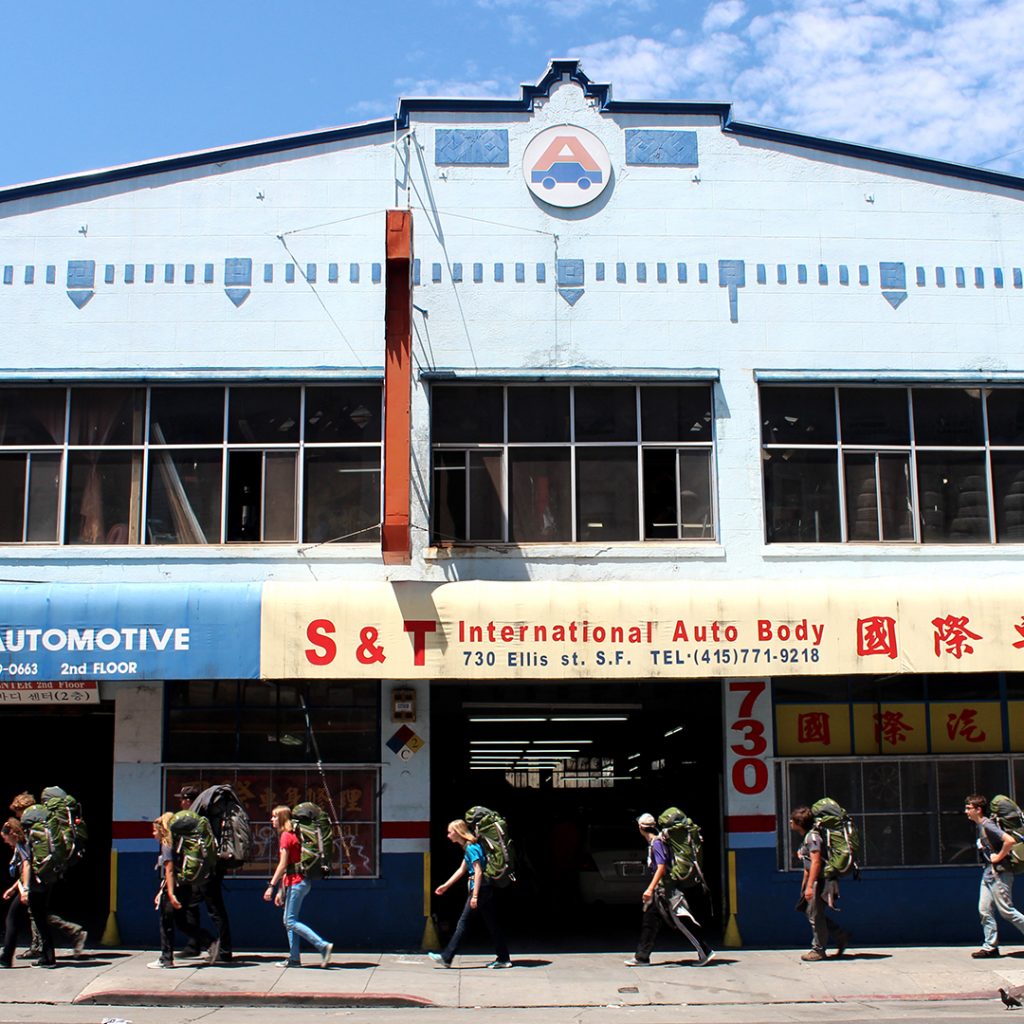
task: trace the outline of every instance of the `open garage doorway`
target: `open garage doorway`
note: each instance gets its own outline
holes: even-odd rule
[[[695,891],[690,900],[709,936],[721,932],[722,862],[722,762],[721,683],[713,679],[681,682],[543,682],[494,681],[486,684],[434,683],[431,692],[431,858],[433,886],[445,880],[459,864],[459,850],[446,839],[446,823],[478,803],[498,811],[507,819],[519,860],[516,883],[498,894],[501,918],[515,949],[630,949],[638,936],[646,849],[634,821],[645,810],[657,815],[668,806],[678,806],[702,826],[709,896]],[[461,909],[460,894],[453,892],[432,901],[442,939],[446,939]],[[468,941],[487,943],[482,927]]]

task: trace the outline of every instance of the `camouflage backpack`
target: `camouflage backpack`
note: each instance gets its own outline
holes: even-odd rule
[[[671,881],[676,888],[684,889],[699,885],[706,887],[702,869],[703,841],[699,826],[676,807],[670,807],[661,813],[657,820],[661,835],[667,842],[672,858],[669,874]]]
[[[989,801],[989,816],[1003,831],[1011,835],[1017,841],[1010,849],[1009,857],[1002,863],[1007,863],[1011,873],[1016,874],[1024,872],[1024,814],[1016,803],[1006,795],[996,795]]]
[[[48,885],[61,878],[71,862],[73,851],[68,832],[59,812],[52,811],[44,804],[34,804],[26,809],[22,815],[21,820],[30,854],[32,872],[41,884]]]
[[[508,834],[506,821],[499,813],[482,806],[473,806],[466,812],[465,820],[470,829],[476,836],[485,853],[485,863],[483,869],[483,874],[486,880],[498,887],[504,887],[515,881],[515,853],[512,841]]]
[[[855,877],[859,877],[859,866],[857,859],[860,848],[860,837],[856,827],[844,808],[831,798],[825,797],[812,804],[811,810],[814,820],[813,828],[821,838],[823,846],[824,880],[833,880],[852,873]]]
[[[68,868],[84,857],[88,839],[88,828],[82,814],[81,807],[77,800],[61,788],[55,786],[45,788],[41,793],[42,802],[50,814],[55,826],[59,827],[65,836],[64,845],[69,847]]]
[[[312,880],[327,877],[332,873],[334,857],[334,831],[329,815],[313,802],[305,802],[295,806],[291,812],[294,830],[299,840],[301,849],[300,861],[295,866],[298,873]]]
[[[186,885],[200,885],[208,879],[213,872],[217,861],[217,847],[209,821],[204,817],[191,810],[182,810],[173,815],[168,825],[175,857],[175,877],[177,882]]]

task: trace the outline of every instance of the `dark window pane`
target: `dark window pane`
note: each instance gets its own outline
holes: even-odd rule
[[[577,450],[577,536],[580,541],[638,541],[637,452],[632,448],[586,448]]]
[[[641,404],[642,437],[644,441],[710,441],[712,424],[712,391],[710,386],[704,385],[689,386],[646,386],[640,388]]]
[[[150,481],[147,511],[146,543],[163,544],[216,544],[220,542],[221,502],[221,468],[222,456],[219,451],[150,451]]]
[[[993,452],[992,462],[997,540],[1002,543],[1018,543],[1024,541],[1024,452]]]
[[[947,543],[984,542],[989,541],[988,501],[985,478],[983,453],[918,452],[917,459],[922,542],[943,542]]]
[[[305,540],[315,542],[369,543],[378,540],[381,515],[381,477],[379,449],[362,449],[354,448],[334,451],[307,451],[305,469]]]
[[[20,543],[23,539],[25,485],[27,464],[27,456],[22,454],[0,456],[0,543]]]
[[[431,395],[431,434],[433,443],[499,443],[504,440],[503,421],[503,388],[499,386],[434,386]]]
[[[63,444],[66,413],[66,392],[64,388],[38,388],[8,387],[0,389],[0,444],[21,446]]]
[[[1024,389],[1016,388],[998,388],[990,391],[988,395],[988,423],[990,443],[994,445],[1024,445]]]
[[[537,448],[509,450],[511,505],[510,538],[514,543],[568,541],[572,539],[569,451],[565,450]]]
[[[150,442],[157,445],[170,444],[192,444],[221,443],[224,435],[224,400],[225,392],[223,387],[152,388],[150,402]]]
[[[637,437],[636,389],[630,386],[575,387],[575,441],[635,441]]]
[[[118,445],[139,444],[143,441],[144,389],[122,387],[100,388],[81,388],[72,388],[69,440],[72,445]]]
[[[765,505],[767,512],[767,542],[831,542],[840,540],[837,469],[835,453],[831,451],[804,451],[793,449],[764,452]]]
[[[675,539],[679,537],[679,517],[677,503],[677,463],[675,449],[645,449],[643,452],[645,539]]]
[[[65,542],[69,544],[122,544],[139,542],[139,515],[141,492],[141,457],[135,453],[125,452],[104,453],[86,451],[69,454],[67,513],[65,528]]]
[[[762,440],[765,444],[827,444],[836,442],[835,403],[833,388],[824,387],[765,387],[760,388]]]
[[[501,541],[503,533],[502,497],[504,489],[502,485],[502,460],[500,452],[469,452],[469,465],[470,515],[468,539],[472,541]]]
[[[306,424],[305,439],[309,443],[332,442],[380,442],[382,435],[382,388],[377,384],[354,385],[331,387],[307,387],[305,411]]]
[[[299,437],[300,390],[296,387],[230,387],[229,392],[229,441],[240,443],[297,442]]]
[[[857,454],[844,455],[847,528],[849,541],[878,541],[880,534],[879,528],[878,499],[874,454]]]
[[[466,453],[462,451],[439,451],[434,454],[433,499],[434,503],[433,532],[434,540],[439,543],[467,541],[466,476]]]
[[[981,394],[977,389],[931,388],[913,388],[912,393],[915,441],[917,445],[932,446],[953,446],[978,445],[983,442],[983,430]]]
[[[53,543],[57,541],[59,509],[61,458],[59,454],[43,454],[37,452],[29,454],[29,489],[26,536],[27,541]]]
[[[569,387],[557,387],[525,386],[508,388],[508,441],[513,442],[557,442],[569,440]]]
[[[864,790],[863,801],[864,812],[895,811],[900,810],[900,767],[898,762],[877,759],[865,761],[862,774]]]
[[[903,865],[901,821],[899,814],[889,815],[873,815],[855,818],[855,824],[861,831],[861,864],[871,867]]]
[[[839,394],[842,440],[846,444],[883,445],[909,443],[909,424],[907,394],[906,389],[878,388],[839,388]]]
[[[913,538],[913,521],[910,488],[909,456],[893,454],[876,456],[868,453],[849,453],[844,456],[848,537],[850,541],[867,540],[909,540]],[[879,517],[881,517],[881,536],[879,532]]]
[[[263,541],[292,541],[297,539],[296,478],[297,457],[295,452],[268,452],[265,457],[264,472],[265,476],[263,530]]]
[[[909,456],[897,454],[881,454],[878,459],[878,473],[881,483],[882,521],[882,539],[888,541],[913,540],[913,517],[911,477]]]
[[[235,451],[228,454],[226,537],[228,542],[258,543],[261,538],[263,471],[263,453],[259,451]]]
[[[711,456],[710,450],[682,449],[678,452],[679,464],[680,494],[679,504],[683,539],[713,539],[714,533],[712,510]]]

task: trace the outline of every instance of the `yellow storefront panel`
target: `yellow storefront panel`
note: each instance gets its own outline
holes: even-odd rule
[[[999,752],[1003,750],[1001,706],[998,702],[934,702],[930,704],[932,748],[933,753]]]
[[[847,755],[851,753],[851,739],[849,706],[845,704],[823,704],[819,705],[779,705],[776,709],[776,738],[778,755],[785,756]]]
[[[858,754],[915,754],[928,752],[928,730],[926,706],[922,703],[877,704],[859,703],[854,705],[854,752]]]

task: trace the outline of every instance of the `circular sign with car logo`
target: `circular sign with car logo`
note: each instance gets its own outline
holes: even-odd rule
[[[565,208],[578,207],[594,201],[609,184],[611,167],[608,151],[602,142],[588,130],[569,125],[562,125],[543,130],[527,145],[523,159],[523,174],[528,188],[538,198],[551,205]]]

